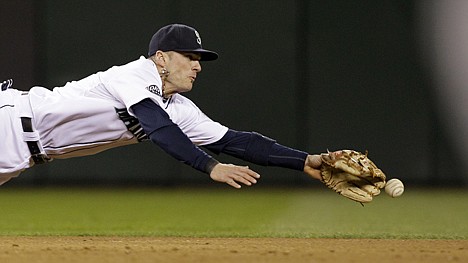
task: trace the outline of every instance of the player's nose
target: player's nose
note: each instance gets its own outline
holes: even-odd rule
[[[200,62],[197,60],[193,61],[194,63],[192,69],[197,72],[201,72],[202,69],[201,66]]]

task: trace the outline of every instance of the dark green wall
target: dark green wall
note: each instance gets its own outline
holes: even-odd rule
[[[105,0],[95,1],[49,0],[36,2],[35,28],[38,34],[36,45],[36,84],[52,87],[64,85],[66,81],[78,79],[116,64],[123,64],[146,54],[149,39],[158,28],[169,23],[182,23],[194,26],[200,32],[205,48],[215,50],[221,55],[219,60],[202,64],[203,70],[192,92],[188,94],[208,116],[234,129],[260,132],[276,139],[281,143],[315,153],[346,148],[369,151],[371,156],[390,177],[398,177],[411,182],[423,183],[436,179],[438,170],[434,165],[434,150],[440,148],[444,138],[434,117],[429,83],[419,64],[418,52],[413,30],[413,9],[410,1],[233,1],[157,1],[143,0],[121,1]],[[146,143],[125,148],[112,150],[95,156],[54,162],[47,166],[28,171],[17,181],[41,183],[64,182],[115,184],[124,182],[175,185],[210,182],[207,177],[171,159],[150,143]],[[263,174],[263,183],[312,184],[310,180],[300,173],[283,169],[251,165]],[[450,181],[458,182],[460,178],[454,173],[444,177]],[[244,164],[245,162],[222,156],[220,160]],[[456,165],[453,160],[447,160],[446,166],[455,169]],[[447,146],[443,151],[450,152]]]

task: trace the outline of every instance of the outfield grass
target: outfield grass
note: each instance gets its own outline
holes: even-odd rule
[[[383,194],[375,199],[372,203],[364,206],[341,197],[325,188],[268,190],[251,188],[239,190],[227,188],[222,190],[198,189],[85,189],[66,188],[44,189],[20,189],[3,186],[0,190],[0,235],[110,235],[133,236],[176,236],[199,237],[288,237],[311,238],[349,238],[468,239],[468,190],[424,190],[410,189],[400,198],[393,199]]]

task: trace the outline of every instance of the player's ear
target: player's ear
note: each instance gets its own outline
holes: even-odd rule
[[[164,63],[166,62],[166,58],[167,54],[164,52],[159,50],[155,53],[156,59],[159,63]]]
[[[165,68],[167,64],[167,59],[168,57],[166,53],[162,51],[158,50],[152,57],[151,55],[151,59],[158,67]]]

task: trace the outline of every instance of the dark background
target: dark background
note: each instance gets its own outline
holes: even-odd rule
[[[0,7],[0,79],[14,78],[16,88],[26,90],[35,85],[52,88],[116,65],[124,64],[146,54],[148,42],[156,30],[169,23],[181,23],[193,26],[200,32],[204,47],[220,53],[218,61],[202,63],[203,71],[191,92],[187,94],[208,116],[234,129],[259,132],[276,139],[280,143],[314,153],[346,148],[369,152],[371,158],[382,168],[389,178],[398,177],[410,184],[465,185],[467,180],[438,120],[433,100],[430,77],[422,66],[415,29],[415,1],[352,1],[262,0],[258,1],[210,0],[201,1],[103,0],[20,1],[2,0]],[[8,183],[13,185],[88,184],[118,185],[127,184],[170,185],[194,185],[212,183],[207,176],[177,162],[148,142],[87,157],[55,161],[48,165],[34,167]],[[311,185],[316,183],[299,172],[278,168],[249,165],[263,175],[261,185]],[[226,156],[218,156],[222,162],[246,163]]]

